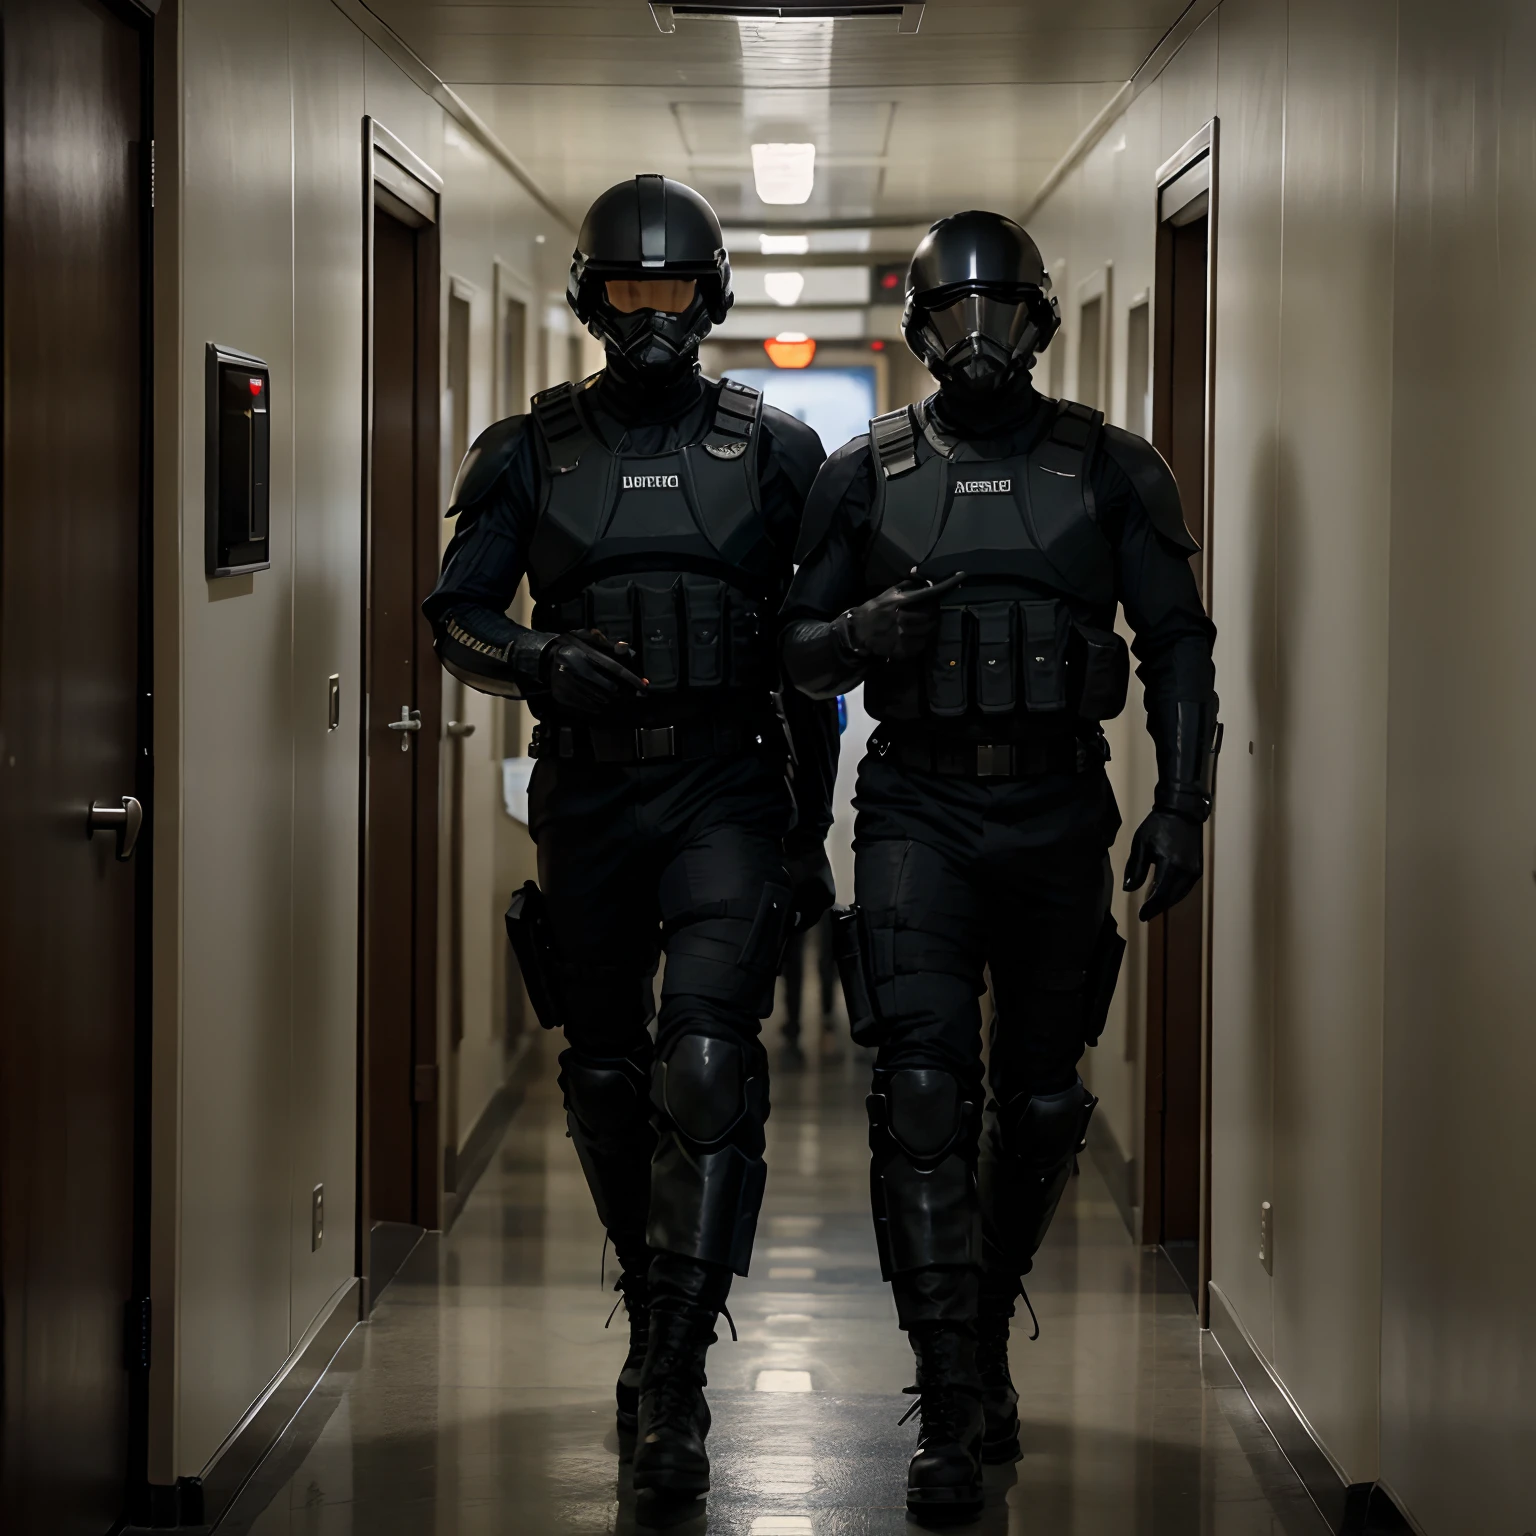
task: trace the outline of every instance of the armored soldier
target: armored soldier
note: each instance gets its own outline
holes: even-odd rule
[[[823,458],[817,435],[742,385],[700,377],[698,344],[733,303],[720,222],[697,192],[658,175],[641,175],[599,196],[580,230],[566,297],[607,352],[601,373],[535,395],[529,412],[488,428],[468,453],[449,507],[460,519],[427,611],[443,666],[477,690],[526,699],[537,719],[529,810],[540,876],[514,898],[507,927],[542,1024],[565,1031],[560,1080],[576,1154],[617,1255],[632,1344],[616,1389],[620,1437],[635,1436],[634,1487],[647,1500],[691,1500],[707,1491],[705,1355],[733,1273],[746,1274],[763,1190],[768,1061],[759,1036],[788,932],[814,923],[833,898],[825,841],[838,740],[835,708],[780,689],[774,618],[787,589],[805,495]],[[506,616],[524,574],[534,602],[531,629]],[[658,1016],[652,981],[662,949],[667,961]]]
[[[1130,657],[1114,626],[1119,604],[1131,625],[1159,771],[1154,807],[1135,833],[1125,888],[1156,874],[1139,914],[1145,920],[1186,896],[1200,878],[1217,726],[1210,625],[1188,559],[1195,550],[1169,469],[1146,441],[1106,424],[1098,411],[1036,393],[1029,370],[1060,324],[1039,252],[1022,227],[996,214],[969,211],[937,222],[917,249],[908,275],[903,334],[940,385],[922,404],[886,415],[825,463],[808,502],[798,572],[784,610],[783,654],[789,675],[811,698],[827,699],[863,680],[866,708],[879,723],[857,779],[856,908],[838,919],[846,986],[858,1036],[880,1046],[869,1105],[873,1211],[881,1264],[916,1356],[921,1429],[908,1480],[908,1508],[927,1520],[966,1520],[981,1509],[981,1463],[1018,1455],[1016,1401],[1007,1358],[1009,1320],[1025,1274],[1058,1206],[1095,1103],[1076,1067],[1104,1025],[1124,946],[1110,911],[1109,850],[1119,826],[1101,725],[1125,705]],[[988,966],[995,1006],[985,1098],[978,1004]]]

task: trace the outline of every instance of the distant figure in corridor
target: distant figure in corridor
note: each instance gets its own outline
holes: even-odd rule
[[[824,845],[836,768],[837,709],[784,688],[781,720],[774,617],[788,588],[805,497],[823,457],[817,434],[740,384],[701,378],[697,348],[733,302],[720,222],[699,193],[658,175],[642,175],[605,191],[588,211],[571,265],[567,301],[608,352],[600,374],[535,395],[530,412],[493,425],[470,448],[449,508],[460,517],[437,588],[425,605],[444,667],[477,690],[527,699],[536,718],[529,814],[540,876],[515,897],[507,924],[541,1024],[565,1030],[560,1079],[575,1149],[619,1261],[632,1344],[616,1389],[621,1442],[634,1445],[633,1485],[647,1505],[688,1505],[709,1489],[705,1355],[734,1273],[746,1275],[764,1188],[768,1061],[760,1039],[788,931],[813,925],[834,897]],[[534,603],[531,629],[506,616],[525,573]],[[652,980],[663,948],[667,962],[654,1046]],[[787,773],[786,720],[797,762]]]
[[[1018,1420],[1006,1349],[1013,1306],[1062,1196],[1096,1101],[1076,1073],[1082,1051],[1101,1034],[1125,947],[1111,914],[1109,849],[1119,827],[1101,724],[1125,707],[1130,658],[1114,628],[1118,604],[1131,624],[1159,771],[1154,807],[1135,833],[1124,885],[1138,889],[1156,866],[1143,921],[1181,901],[1200,879],[1217,733],[1211,626],[1188,561],[1194,551],[1171,472],[1151,446],[1082,405],[1042,398],[1030,370],[1061,322],[1039,251],[1022,227],[1000,215],[968,211],[937,222],[918,247],[907,277],[903,334],[940,386],[922,404],[887,414],[826,462],[811,494],[781,642],[787,671],[810,698],[829,699],[863,681],[866,708],[880,722],[857,777],[856,908],[837,920],[855,1038],[880,1046],[869,1103],[873,1210],[881,1264],[916,1356],[921,1431],[908,1476],[908,1509],[929,1522],[970,1520],[982,1509],[982,1463],[1018,1456]],[[989,965],[995,1003],[988,1101],[982,1079],[979,1006]]]

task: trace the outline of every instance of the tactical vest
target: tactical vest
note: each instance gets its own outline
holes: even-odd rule
[[[936,645],[924,658],[879,664],[866,675],[865,703],[872,716],[887,721],[1040,715],[1073,716],[1094,721],[1113,718],[1126,704],[1129,655],[1120,635],[1083,620],[1083,613],[1112,618],[1115,602],[1114,553],[1098,526],[1089,474],[1103,423],[1103,414],[1069,401],[1055,402],[1051,429],[1029,453],[990,461],[939,426],[929,401],[871,421],[871,443],[878,467],[866,576],[870,589],[881,590],[916,573],[933,581],[963,570],[967,579],[942,599]],[[919,459],[917,432],[933,451]]]
[[[634,648],[651,697],[687,690],[769,690],[774,685],[770,631],[783,557],[771,546],[761,510],[756,447],[763,403],[759,391],[724,380],[709,429],[701,440],[659,455],[641,456],[611,451],[591,424],[581,397],[590,381],[556,387],[535,396],[530,404],[543,462],[545,490],[527,564],[536,628],[557,632],[591,628]]]

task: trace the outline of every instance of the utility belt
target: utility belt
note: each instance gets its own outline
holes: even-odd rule
[[[999,599],[942,607],[934,646],[928,656],[911,662],[890,662],[870,670],[865,687],[866,708],[880,719],[956,718],[974,712],[982,715],[1069,714],[1094,722],[1113,718],[1125,708],[1129,679],[1129,653],[1121,635],[1079,622],[1064,603],[1055,599],[1016,600]]]
[[[881,758],[889,758],[909,768],[950,777],[974,779],[1023,779],[1055,774],[1082,774],[1109,761],[1108,743],[1100,732],[1086,737],[1060,733],[993,742],[964,739],[937,732],[895,733],[882,726],[871,736],[870,745]]]
[[[611,643],[625,642],[635,652],[634,669],[647,680],[650,696],[677,691],[769,691],[776,681],[771,641],[766,635],[761,603],[740,589],[715,577],[693,573],[648,572],[601,579],[570,599],[542,604],[533,619],[537,628],[567,632],[593,629],[601,631]]]
[[[630,764],[659,761],[685,761],[757,751],[782,753],[786,750],[783,730],[773,720],[725,720],[702,718],[667,724],[643,726],[557,725],[544,722],[535,727],[530,744],[530,757],[612,764]]]

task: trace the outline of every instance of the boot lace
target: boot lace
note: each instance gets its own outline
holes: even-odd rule
[[[898,1427],[905,1424],[916,1414],[921,1414],[921,1438],[959,1439],[963,1432],[965,1415],[961,1399],[966,1396],[976,1397],[975,1388],[951,1382],[926,1387],[916,1384],[903,1389],[903,1395],[914,1395],[914,1401],[898,1421]]]

